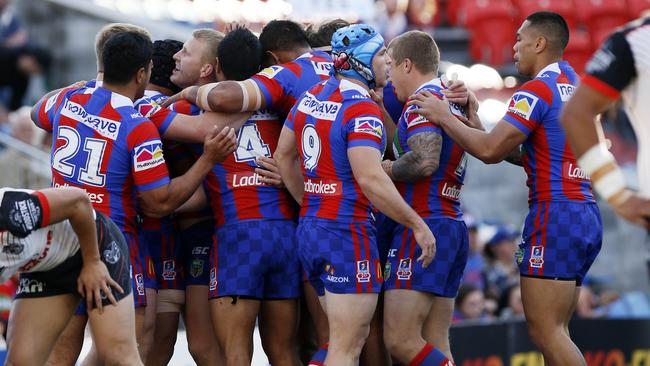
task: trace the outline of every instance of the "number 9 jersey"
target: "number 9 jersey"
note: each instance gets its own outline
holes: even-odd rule
[[[101,87],[91,88],[85,87],[77,89],[65,89],[47,99],[40,101],[35,107],[37,125],[54,135],[51,160],[52,166],[52,185],[56,187],[73,186],[85,189],[94,207],[99,211],[109,216],[124,233],[136,234],[135,219],[136,215],[134,186],[137,190],[150,190],[161,186],[170,182],[167,166],[162,151],[162,145],[158,131],[154,125],[134,109],[133,101],[126,97]]]

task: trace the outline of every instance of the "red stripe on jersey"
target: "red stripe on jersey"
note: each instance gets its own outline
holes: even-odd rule
[[[552,198],[551,191],[551,168],[550,151],[547,134],[544,126],[541,126],[535,135],[533,142],[535,153],[534,157],[535,161],[535,193],[538,195],[534,198],[538,201],[549,200]],[[531,190],[531,195],[533,194],[533,190]]]
[[[608,84],[597,78],[591,75],[585,75],[582,79],[582,84],[587,86],[595,90],[601,94],[611,99],[615,100],[620,97],[620,91],[619,91]]]
[[[41,223],[41,227],[45,227],[50,225],[50,208],[49,203],[46,197],[42,192],[36,191],[34,193],[37,197],[41,205],[42,218]]]
[[[210,206],[212,210],[215,221],[215,226],[220,226],[224,224],[225,220],[223,211],[222,206],[220,190],[219,181],[217,177],[212,170],[206,176],[205,180],[207,184]]]
[[[545,101],[550,106],[553,102],[553,93],[550,89],[546,83],[539,79],[534,79],[524,84],[519,90],[524,91],[529,90],[535,93],[535,95],[539,97]]]
[[[343,119],[345,121],[349,121],[355,116],[369,114],[376,114],[382,116],[381,111],[376,103],[369,101],[362,101],[352,105],[346,109],[345,108]],[[329,99],[334,102],[339,102],[343,99],[340,93],[337,89],[337,92],[331,96],[337,99]]]
[[[572,200],[586,201],[587,199],[582,192],[582,182],[588,181],[585,179],[581,179],[577,177],[573,177],[574,172],[583,172],[578,165],[570,146],[568,140],[565,142],[562,168],[562,187],[564,195],[568,198]],[[580,173],[576,175],[581,175]]]
[[[352,235],[354,251],[355,259],[355,268],[357,268],[357,264],[360,259],[360,254],[361,256],[360,250],[361,250],[358,236],[358,232],[356,229],[355,224],[350,224],[350,230]],[[358,280],[356,276],[355,275],[356,287],[357,293],[362,293],[363,289],[362,285]]]
[[[453,182],[462,186],[456,173],[456,171],[463,157],[464,151],[460,146],[454,143],[452,149],[444,174],[444,181],[440,182],[441,186],[439,188],[438,192],[441,192],[439,198],[443,214],[454,219],[458,217],[455,207],[457,201],[450,197],[447,197],[442,194],[445,181],[451,184]]]
[[[369,238],[367,234],[366,226],[362,224],[358,226],[360,226],[361,230],[361,236],[364,248],[365,253],[365,257],[368,263],[367,267],[370,274],[369,280],[366,283],[367,292],[370,293],[372,292],[372,264],[370,251],[370,247]]]

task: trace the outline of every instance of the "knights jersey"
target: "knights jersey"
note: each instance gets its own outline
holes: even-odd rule
[[[215,213],[215,217],[219,218],[217,225],[253,219],[274,219],[291,220],[295,216],[293,200],[287,190],[274,187],[261,182],[259,175],[254,171],[257,167],[256,158],[264,156],[271,158],[275,152],[282,127],[282,123],[274,112],[270,110],[260,110],[253,113],[249,119],[238,131],[238,147],[223,163],[216,165],[208,176],[207,185],[212,202],[212,208],[220,211]]]
[[[285,125],[295,133],[297,147],[302,161],[301,168],[304,179],[304,193],[300,217],[315,217],[347,222],[363,220],[368,222],[371,211],[371,205],[354,178],[347,154],[348,149],[361,146],[372,147],[383,153],[386,144],[381,112],[378,105],[370,99],[369,93],[361,87],[351,82],[333,77],[319,84],[302,95],[288,116]]]
[[[162,107],[161,105],[168,97],[165,95],[156,91],[149,90],[145,90],[144,96],[135,102],[136,109],[144,116],[150,120],[157,128],[161,137],[165,133],[170,124],[177,114],[178,113],[169,108]]]
[[[294,60],[285,64],[270,66],[252,77],[252,79],[258,86],[264,95],[266,100],[266,108],[274,109],[283,115],[287,115],[301,94],[310,89],[316,84],[329,78],[331,69],[333,65],[331,56],[325,52],[314,50],[300,56]]]
[[[638,141],[642,141],[638,146],[637,170],[639,177],[639,189],[641,194],[650,197],[650,147],[647,143],[650,139],[650,124],[648,120],[650,109],[650,17],[645,17],[632,22],[616,30],[610,36],[593,56],[591,60],[586,67],[586,74],[582,82],[603,95],[613,99],[621,98],[627,115],[634,130]]]
[[[408,139],[421,133],[432,133],[438,135],[442,138],[442,145],[438,169],[430,176],[413,183],[396,182],[396,186],[407,203],[423,218],[449,218],[460,219],[462,215],[460,204],[460,194],[464,179],[467,157],[463,149],[444,132],[439,125],[414,112],[419,107],[415,106],[406,106],[397,124],[393,145],[394,156],[398,159],[411,150],[408,144]],[[440,79],[434,79],[419,87],[414,94],[427,90],[442,99],[442,91],[445,87]],[[463,111],[454,104],[450,104],[451,112],[458,116],[463,116]]]
[[[571,66],[565,60],[549,65],[539,72],[534,79],[524,84],[512,96],[504,120],[510,123],[526,135],[527,139],[523,144],[524,154],[523,161],[525,170],[528,176],[527,183],[529,190],[529,203],[551,201],[594,202],[589,176],[578,165],[559,120],[561,109],[573,94],[578,77]]]
[[[0,231],[0,245],[2,249],[0,253],[0,282],[4,282],[18,271],[25,272],[47,271],[56,267],[75,254],[80,248],[78,239],[68,220],[51,225],[49,222],[50,210],[47,200],[43,194],[29,190],[6,188],[0,188],[0,201],[3,207],[9,204],[19,208],[20,214],[11,219],[14,224],[27,225],[31,232],[25,237],[16,236],[8,231]],[[31,199],[27,199],[23,196],[10,195],[15,192],[26,193],[37,198],[40,205],[35,205]],[[40,225],[32,225],[38,221],[37,217],[41,218]]]
[[[84,87],[78,89],[64,90],[37,104],[37,124],[44,129],[53,133],[54,139],[51,156],[52,170],[52,182],[54,187],[73,186],[85,189],[94,207],[111,218],[123,232],[135,234],[136,202],[135,192],[157,188],[169,183],[168,169],[163,154],[160,136],[155,126],[138,112],[129,98],[101,87],[93,88]]]

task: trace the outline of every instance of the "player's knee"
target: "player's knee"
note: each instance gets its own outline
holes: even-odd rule
[[[210,343],[206,337],[191,336],[193,337],[188,337],[188,350],[193,359],[200,360],[206,358],[211,351],[213,347]]]
[[[530,338],[538,347],[543,348],[544,345],[555,336],[555,329],[547,323],[540,321],[528,320],[528,333]]]
[[[19,347],[10,347],[5,363],[5,365],[17,366],[42,364],[46,360],[41,360],[39,355],[38,355],[32,350],[26,349],[22,349]]]
[[[116,366],[121,365],[129,365],[138,364],[140,358],[135,343],[124,341],[116,341],[104,349],[98,349],[101,359],[103,359],[106,365],[112,365]]]

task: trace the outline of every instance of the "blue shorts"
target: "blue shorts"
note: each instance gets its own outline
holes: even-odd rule
[[[140,230],[140,242],[148,248],[153,261],[156,274],[157,289],[175,289],[182,290],[185,288],[184,275],[184,264],[182,256],[182,247],[179,242],[175,228],[171,225],[164,225],[159,229],[148,229],[144,228]]]
[[[147,306],[145,288],[156,289],[157,287],[155,270],[153,261],[149,253],[148,247],[139,241],[139,238],[130,234],[124,233],[125,238],[129,246],[131,261],[132,286],[133,290],[135,307]]]
[[[376,228],[374,223],[364,222],[344,223],[326,219],[310,218],[301,218],[296,233],[301,263],[312,285],[320,297],[326,291],[339,294],[354,293],[379,293],[382,287],[383,279],[383,269],[380,263],[376,240]]]
[[[597,203],[553,202],[532,203],[525,223],[522,241],[516,254],[516,259],[522,276],[556,279],[561,280],[575,280],[579,287],[601,249],[603,233],[600,214]]]
[[[436,238],[436,253],[434,259],[427,268],[423,268],[421,263],[417,261],[422,252],[415,240],[412,231],[401,225],[396,226],[389,256],[385,268],[385,290],[400,289],[407,289],[431,293],[437,296],[452,298],[456,297],[467,260],[469,244],[467,227],[463,221],[446,218],[431,219],[423,219]]]
[[[206,286],[209,284],[210,252],[214,239],[215,225],[212,220],[200,222],[180,231],[179,238],[183,251],[185,277],[185,286],[196,285],[202,285]]]
[[[376,219],[375,223],[377,230],[377,244],[380,261],[383,269],[386,263],[388,254],[392,244],[393,236],[397,223],[382,213],[379,212],[375,214]]]
[[[209,296],[210,299],[226,296],[245,296],[260,299],[283,299],[296,298],[301,295],[301,273],[296,249],[295,234],[296,223],[289,220],[246,220],[240,222],[223,225],[217,231],[217,239],[212,251],[211,260]]]

